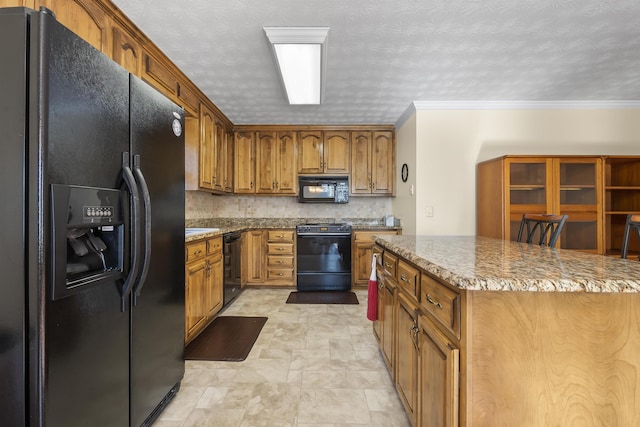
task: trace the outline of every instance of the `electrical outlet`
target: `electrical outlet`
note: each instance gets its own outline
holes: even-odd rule
[[[434,215],[434,211],[433,206],[427,206],[426,209],[426,217],[433,217]]]

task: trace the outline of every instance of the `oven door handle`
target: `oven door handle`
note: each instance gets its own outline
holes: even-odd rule
[[[305,233],[298,233],[296,234],[300,237],[314,237],[331,236],[336,237],[334,236],[341,237],[351,237],[351,233],[347,234],[343,233],[309,233],[303,232]]]

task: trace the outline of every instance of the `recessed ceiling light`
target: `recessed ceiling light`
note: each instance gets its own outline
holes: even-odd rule
[[[272,46],[274,55],[278,66],[289,103],[299,105],[320,104],[323,100],[326,63],[326,50],[329,27],[263,27],[265,32]]]

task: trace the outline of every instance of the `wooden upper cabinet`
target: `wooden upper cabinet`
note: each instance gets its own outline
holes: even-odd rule
[[[234,134],[229,128],[225,128],[225,147],[226,151],[225,156],[225,165],[226,173],[225,171],[224,192],[227,193],[232,193],[234,188]]]
[[[298,174],[319,174],[323,173],[323,139],[322,131],[300,131],[298,134]]]
[[[277,153],[275,132],[259,132],[256,133],[256,193],[276,193],[276,182]]]
[[[371,132],[365,131],[352,132],[351,137],[351,193],[356,194],[371,194],[371,172],[370,168],[371,162]]]
[[[113,53],[112,58],[119,64],[133,74],[137,76],[142,76],[142,49],[139,43],[126,31],[114,24],[112,34],[113,32]]]
[[[174,74],[170,71],[168,67],[151,55],[145,52],[144,54],[143,73],[142,75],[143,79],[170,97],[173,98],[177,97],[178,80]]]
[[[349,131],[324,131],[323,146],[324,155],[323,166],[324,174],[341,175],[348,174],[350,169],[350,148]]]
[[[296,169],[296,131],[273,132],[269,131],[265,132],[258,131],[256,134],[256,193],[273,194],[296,194],[296,180],[297,176]]]
[[[395,148],[393,136],[393,132],[389,131],[374,131],[372,139],[371,161],[372,169],[372,194],[379,194],[390,195],[394,193],[395,165]]]
[[[109,37],[109,33],[111,21],[108,15],[94,1],[86,0],[36,0],[34,3],[34,9],[38,9],[43,6],[53,11],[58,21],[100,51],[110,56],[111,52],[111,47]]]
[[[296,157],[296,132],[292,131],[287,132],[277,132],[278,144],[278,159],[279,163],[278,166],[277,189],[279,193],[293,194],[297,194],[297,180],[296,165],[295,161]]]
[[[199,188],[213,190],[213,171],[215,159],[214,141],[215,135],[215,119],[212,112],[202,103],[200,110],[200,151],[199,174]]]
[[[302,131],[298,132],[298,174],[324,174],[343,175],[349,173],[350,153],[349,131],[326,131],[317,130],[313,131]]]
[[[255,155],[255,133],[250,131],[244,132],[236,132],[235,136],[234,157],[235,161],[234,174],[234,192],[240,194],[250,194],[255,193],[255,176],[256,172]]]
[[[214,158],[213,181],[213,189],[220,192],[224,192],[225,182],[226,166],[225,162],[226,158],[226,138],[224,125],[220,121],[216,119],[215,122],[214,149],[214,153],[213,158]]]
[[[199,116],[198,115],[199,98],[196,94],[196,90],[187,83],[180,80],[170,68],[170,67],[147,52],[143,53],[142,74],[142,78],[168,97],[183,107],[187,113],[195,117]]]
[[[390,195],[394,194],[395,164],[395,145],[392,131],[361,131],[351,133],[351,194],[369,194]]]
[[[186,112],[197,118],[197,114],[200,100],[196,92],[195,88],[185,83],[178,81],[177,94],[177,102],[184,108]]]

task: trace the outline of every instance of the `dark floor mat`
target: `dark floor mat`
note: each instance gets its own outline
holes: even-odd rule
[[[292,304],[359,304],[356,294],[352,292],[332,291],[321,292],[311,291],[307,291],[303,292],[291,292],[286,302]]]
[[[185,359],[190,360],[235,361],[245,360],[267,320],[267,317],[219,316],[185,348]]]

